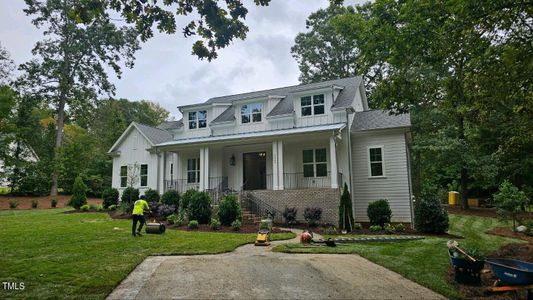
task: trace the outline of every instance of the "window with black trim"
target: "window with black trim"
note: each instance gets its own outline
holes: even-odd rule
[[[121,166],[120,169],[120,186],[122,187],[126,187],[127,185],[127,177],[128,167],[126,166]]]
[[[372,147],[370,148],[369,149],[369,160],[370,176],[373,177],[377,177],[384,176],[383,165],[383,147]]]
[[[303,150],[303,173],[304,177],[323,177],[327,176],[327,153],[325,148],[320,149],[313,149]]]
[[[250,123],[261,122],[262,120],[262,109],[263,105],[260,103],[254,103],[250,104],[245,104],[241,106],[241,123]]]
[[[146,164],[141,164],[140,167],[140,186],[145,187],[148,185],[148,165]]]
[[[201,111],[188,112],[189,127],[189,129],[204,128],[208,127],[207,126],[207,111],[205,110],[201,110]]]
[[[307,96],[301,97],[301,112],[302,116],[320,115],[325,113],[324,94],[317,94],[319,95]]]
[[[200,159],[198,158],[194,158],[192,159],[188,159],[187,162],[187,183],[199,183],[200,175]]]

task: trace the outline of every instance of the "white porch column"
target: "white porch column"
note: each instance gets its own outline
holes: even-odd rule
[[[283,143],[280,139],[277,144],[277,148],[278,160],[277,158],[278,166],[278,189],[283,191],[284,187],[284,168],[283,149]]]
[[[330,155],[330,168],[331,188],[338,188],[338,173],[337,162],[336,151],[335,136],[331,136],[330,139],[330,145],[329,149]]]
[[[166,164],[167,152],[163,151],[162,154],[162,161],[161,159],[162,165],[160,169],[161,171],[161,180],[160,189],[158,189],[158,192],[162,194],[163,193],[166,191],[165,180],[166,182]]]
[[[209,188],[209,148],[207,147],[203,147],[205,148],[200,148],[200,175],[199,190],[203,191]]]
[[[272,145],[272,164],[273,162],[272,169],[272,177],[273,185],[272,189],[274,190],[278,190],[279,188],[279,180],[278,161],[278,142],[273,140]]]

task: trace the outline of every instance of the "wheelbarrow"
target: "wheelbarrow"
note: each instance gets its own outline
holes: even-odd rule
[[[498,279],[493,287],[488,290],[491,292],[499,292],[512,291],[527,290],[527,300],[533,300],[533,263],[526,262],[512,259],[494,258],[492,259],[487,259],[486,261],[490,266],[493,273]],[[497,285],[505,285],[503,286],[496,286]]]

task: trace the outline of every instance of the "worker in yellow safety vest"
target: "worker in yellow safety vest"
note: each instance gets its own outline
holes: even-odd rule
[[[149,209],[148,203],[146,201],[146,196],[142,195],[139,200],[135,201],[134,204],[132,215],[133,216],[132,233],[133,236],[141,236],[141,232],[142,228],[145,224],[144,211]],[[140,224],[138,228],[137,230],[137,227],[136,229],[138,221]]]

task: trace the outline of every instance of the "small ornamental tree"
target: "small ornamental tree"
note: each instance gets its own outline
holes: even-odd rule
[[[77,176],[74,182],[72,190],[73,192],[72,196],[69,202],[69,206],[71,206],[78,210],[79,210],[81,206],[87,204],[87,200],[86,193],[87,188],[82,179],[80,176]]]
[[[372,226],[373,225],[378,225],[383,227],[385,223],[390,223],[392,214],[388,201],[384,199],[381,199],[376,201],[369,204],[367,208],[367,215]]]
[[[341,196],[339,208],[339,228],[342,230],[351,231],[353,230],[354,220],[352,206],[351,196],[348,190],[347,184],[345,183],[343,188],[343,192]]]
[[[239,204],[235,195],[230,194],[224,197],[220,202],[218,209],[218,216],[220,221],[223,225],[228,226],[232,224],[236,220],[240,221],[242,217],[241,214],[241,209]]]
[[[516,228],[516,224],[517,216],[519,213],[524,211],[526,206],[529,202],[527,197],[523,191],[521,191],[511,183],[506,180],[499,186],[499,190],[493,195],[498,214],[501,218],[506,219],[511,219],[513,224],[513,229]]]
[[[107,188],[109,189],[105,189],[102,194],[103,203],[103,207],[107,209],[109,206],[118,204],[119,196],[119,192],[117,189],[113,188]]]
[[[414,215],[415,218],[414,223],[415,229],[420,232],[429,233],[445,233],[448,229],[449,225],[449,221],[447,212],[443,209],[439,200],[436,196],[432,195],[424,195],[421,199],[417,200],[415,204]]]

